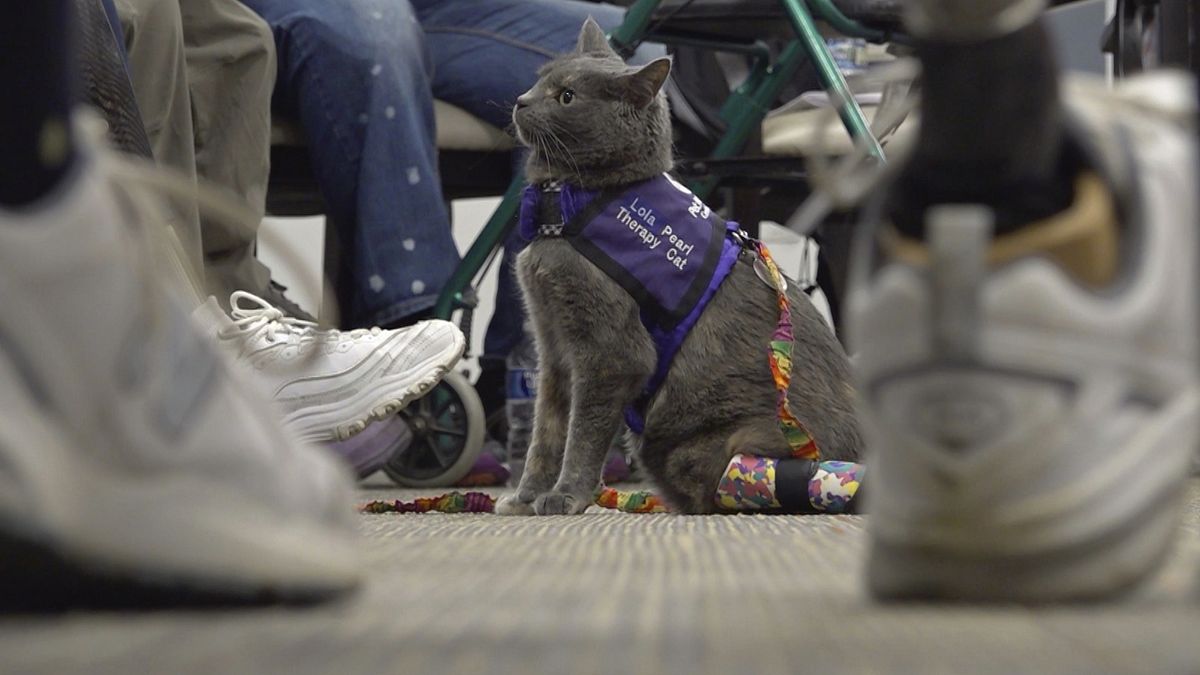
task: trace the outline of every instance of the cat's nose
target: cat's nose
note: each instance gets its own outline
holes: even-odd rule
[[[532,97],[527,93],[517,97],[516,102],[515,109],[518,110],[529,106],[532,101]]]

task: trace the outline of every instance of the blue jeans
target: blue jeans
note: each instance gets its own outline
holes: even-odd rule
[[[431,307],[459,259],[438,180],[432,101],[436,96],[502,128],[509,124],[512,102],[535,82],[537,69],[557,54],[572,50],[581,24],[589,14],[606,27],[617,26],[624,15],[620,7],[567,0],[243,0],[273,27],[280,66],[274,102],[283,114],[299,119],[306,131],[316,175],[339,234],[351,289],[343,293],[343,322],[350,325],[385,325]],[[510,269],[504,269],[485,353],[503,356],[520,335],[522,310]]]

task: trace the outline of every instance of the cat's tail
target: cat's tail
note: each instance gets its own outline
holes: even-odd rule
[[[747,454],[759,456],[778,458],[783,458],[792,456],[792,449],[778,424],[763,425],[762,423],[743,427],[732,433],[726,443],[726,449],[727,459],[739,454]]]
[[[818,432],[813,436],[818,448],[819,460],[859,461],[862,454],[863,442],[861,432],[852,405],[846,410],[831,406],[831,423],[819,425]],[[731,434],[726,444],[726,454],[728,458],[741,454],[775,458],[789,458],[797,455],[777,423],[761,424],[743,426]],[[854,394],[851,385],[845,384],[851,400]],[[806,428],[812,429],[807,420],[803,420]]]

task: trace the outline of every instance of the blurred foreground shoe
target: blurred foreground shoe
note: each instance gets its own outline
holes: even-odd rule
[[[873,450],[868,586],[876,597],[1041,602],[1104,598],[1131,589],[1157,569],[1177,533],[1178,503],[1196,447],[1200,399],[1197,384],[1197,188],[1190,85],[1183,76],[1159,74],[1105,91],[1102,83],[1065,87],[1070,139],[1083,151],[1088,169],[1077,178],[1073,206],[1057,216],[993,239],[989,210],[962,204],[929,210],[924,241],[906,238],[886,223],[868,223],[850,299],[850,337],[857,354],[865,421]]]
[[[151,243],[165,227],[158,197],[138,183],[163,181],[161,168],[133,166],[96,145],[82,148],[73,173],[48,198],[19,211],[0,211],[0,604],[9,609],[319,600],[354,588],[360,577],[349,475],[327,452],[299,441],[280,425],[271,405],[226,368],[210,341],[173,296],[180,284],[150,267],[163,252]]]
[[[376,328],[347,331],[317,329],[315,324],[288,316],[262,299],[242,290],[231,294],[232,319],[226,316],[212,297],[196,313],[228,352],[272,397],[283,418],[284,425],[308,441],[343,441],[362,431],[374,420],[388,420],[413,400],[430,391],[459,359],[466,346],[462,333],[451,322],[436,320],[424,321],[410,327],[388,330]]]

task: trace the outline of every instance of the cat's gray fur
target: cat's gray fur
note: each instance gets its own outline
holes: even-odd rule
[[[637,397],[656,366],[655,349],[630,295],[561,239],[535,240],[519,257],[517,266],[539,353],[540,372],[533,439],[518,491],[497,504],[499,514],[579,514],[591,503],[610,442],[621,424],[623,408]],[[739,452],[778,457],[790,455],[776,416],[776,394],[768,363],[768,341],[779,320],[776,293],[757,278],[749,264],[737,264],[682,345],[663,384],[647,411],[645,435],[633,441],[642,463],[667,501],[685,513],[716,512],[715,489],[731,457]],[[556,178],[591,189],[649,179],[671,168],[670,121],[662,86],[670,64],[665,58],[638,69],[625,65],[609,47],[601,29],[590,19],[582,30],[576,51],[544,66],[537,84],[519,99],[513,118],[520,139],[532,148],[526,174],[533,183]],[[857,460],[862,443],[856,417],[848,361],[837,340],[808,299],[793,288],[790,292],[796,341],[790,402],[793,410],[815,437],[825,459]],[[576,96],[565,106],[558,97],[569,86]]]

